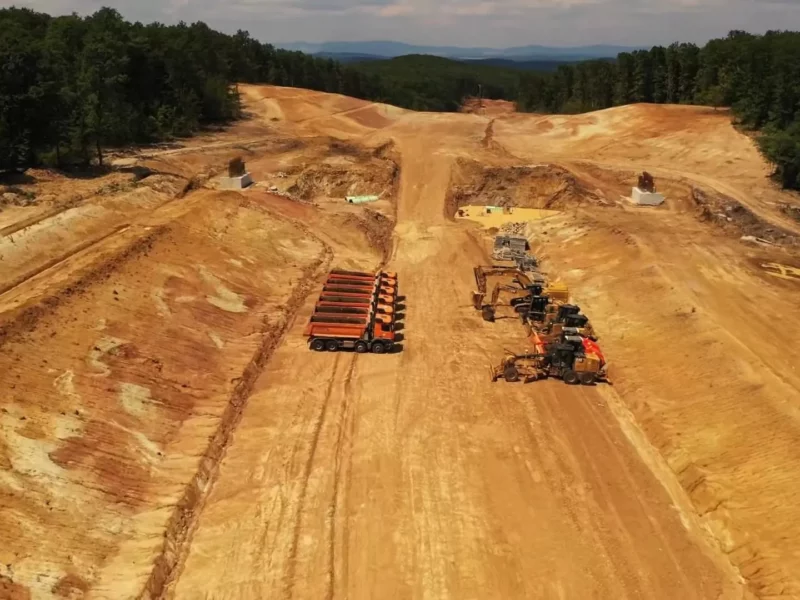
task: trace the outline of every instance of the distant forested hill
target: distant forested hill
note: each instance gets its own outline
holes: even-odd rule
[[[251,38],[244,30],[230,36],[213,30],[203,23],[173,25],[129,23],[114,9],[104,8],[89,16],[51,16],[26,9],[0,9],[0,172],[23,169],[38,164],[102,163],[104,146],[154,141],[193,133],[204,123],[222,122],[239,117],[236,82],[261,83],[301,87],[385,102],[416,110],[457,111],[464,98],[482,92],[483,97],[516,101],[521,111],[576,113],[636,102],[706,104],[731,107],[740,125],[763,133],[757,138],[763,154],[776,166],[776,175],[785,187],[800,187],[800,33],[779,31],[756,36],[738,30],[701,48],[691,43],[620,53],[615,60],[598,60],[558,65],[553,72],[549,63],[536,72],[478,61],[458,61],[423,54],[343,65],[339,62],[281,49]],[[527,54],[537,47],[530,46],[511,50]]]
[[[386,60],[351,64],[353,68],[364,75],[375,77],[382,81],[389,102],[417,110],[444,111],[457,111],[466,96],[477,95],[482,88],[483,97],[497,99],[515,99],[519,93],[520,71],[459,61],[428,55],[410,55]]]

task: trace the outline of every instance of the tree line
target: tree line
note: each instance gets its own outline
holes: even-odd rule
[[[443,112],[459,110],[465,98],[480,93],[486,98],[501,99],[516,99],[519,89],[520,71],[473,62],[469,63],[430,55],[408,55],[386,60],[374,60],[351,64],[353,68],[363,74],[377,78],[381,83],[379,100],[408,109]]]
[[[697,104],[731,107],[736,121],[745,128],[758,131],[757,142],[763,155],[775,165],[777,177],[786,188],[800,188],[800,32],[769,32],[764,35],[754,35],[734,30],[726,38],[712,40],[703,47],[685,43],[620,54],[615,62],[593,61],[561,66],[554,74],[524,74],[521,78],[518,104],[521,110],[536,112],[577,113],[639,102]]]
[[[615,59],[562,65],[553,73],[534,73],[419,55],[345,66],[333,60],[282,50],[253,39],[244,30],[230,36],[213,30],[201,22],[171,26],[127,22],[114,9],[104,8],[90,16],[51,16],[26,9],[0,9],[0,172],[40,165],[102,164],[104,147],[150,142],[193,134],[203,125],[238,118],[241,109],[235,83],[268,83],[339,93],[417,110],[456,111],[465,97],[481,92],[485,97],[517,101],[520,111],[577,113],[637,102],[701,104],[732,107],[736,120],[744,127],[760,131],[757,140],[762,153],[776,166],[776,174],[784,186],[800,188],[800,33],[781,32],[753,35],[738,31],[700,46],[679,43],[620,55]]]
[[[204,23],[165,25],[126,22],[117,11],[105,7],[89,17],[69,16],[55,17],[25,9],[0,9],[0,171],[18,170],[39,164],[61,165],[103,163],[103,147],[143,143],[192,134],[204,124],[227,121],[238,117],[240,110],[235,82],[269,83],[307,88],[365,98],[381,96],[380,81],[334,62],[280,49],[250,38],[243,30],[229,36],[212,30]]]

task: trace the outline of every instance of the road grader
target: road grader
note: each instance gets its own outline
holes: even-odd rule
[[[491,380],[495,383],[500,377],[509,382],[516,382],[522,380],[526,382],[551,377],[561,378],[567,384],[593,385],[599,381],[608,381],[606,362],[600,349],[594,341],[576,334],[573,330],[564,333],[553,343],[547,344],[537,341],[534,345],[534,352],[519,354],[508,352],[499,365],[491,367]]]

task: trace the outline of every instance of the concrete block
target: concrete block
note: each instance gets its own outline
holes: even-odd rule
[[[245,173],[244,175],[236,177],[222,177],[220,188],[227,190],[240,190],[252,185],[253,181],[249,173]]]
[[[652,206],[656,206],[661,204],[665,201],[665,197],[661,194],[644,191],[635,186],[632,191],[632,195],[631,197],[634,204]]]

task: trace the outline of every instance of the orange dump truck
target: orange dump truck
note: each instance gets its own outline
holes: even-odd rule
[[[356,271],[351,271],[335,269],[329,272],[329,277],[345,277],[368,278],[373,279],[376,277],[386,280],[391,280],[397,283],[397,274],[394,272],[387,272],[383,271],[379,273],[372,273]]]
[[[321,301],[326,300],[330,301],[333,298],[337,298],[343,301],[356,301],[358,300],[365,301],[369,304],[376,302],[390,306],[394,306],[396,302],[395,296],[389,295],[368,290],[348,291],[347,292],[328,290],[327,292],[324,289],[319,299]]]
[[[368,299],[363,300],[361,299],[347,298],[334,295],[329,295],[323,294],[315,307],[318,311],[324,308],[343,308],[366,309],[372,307],[374,303]],[[388,304],[376,303],[374,307],[375,312],[392,315],[394,314],[394,308]]]
[[[396,274],[384,273],[369,273],[335,270],[329,274],[304,334],[308,339],[309,347],[315,351],[352,349],[359,353],[370,352],[378,354],[390,351],[395,345],[395,304],[397,300]]]
[[[338,351],[344,349],[351,349],[358,353],[371,352],[377,354],[389,352],[394,347],[395,337],[391,324],[384,323],[373,317],[367,319],[353,318],[312,318],[303,333],[308,339],[309,347],[316,351]]]

